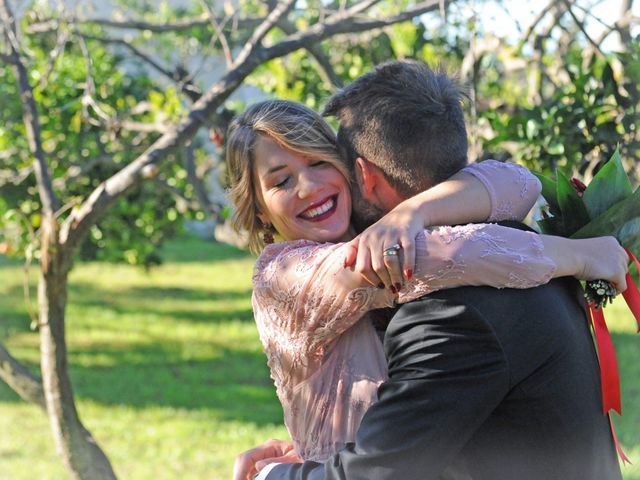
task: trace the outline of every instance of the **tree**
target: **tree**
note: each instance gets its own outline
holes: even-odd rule
[[[41,382],[0,347],[0,375],[21,397],[46,409],[58,450],[73,479],[112,479],[116,476],[108,459],[79,418],[68,372],[65,338],[65,315],[68,275],[79,252],[90,235],[100,236],[96,229],[125,201],[140,202],[149,197],[151,182],[175,193],[181,171],[172,168],[180,156],[186,157],[186,174],[194,174],[194,161],[188,146],[202,129],[221,129],[228,116],[223,108],[226,100],[250,75],[270,61],[305,49],[314,57],[326,81],[339,85],[339,77],[326,57],[324,43],[340,35],[354,36],[384,28],[445,7],[450,1],[435,0],[403,4],[401,8],[374,0],[331,2],[304,2],[304,7],[293,0],[263,3],[241,2],[242,8],[230,8],[228,2],[220,12],[204,0],[187,6],[178,17],[165,6],[158,13],[150,6],[129,6],[142,20],[120,21],[104,18],[87,18],[34,6],[20,19],[15,16],[9,0],[0,0],[0,57],[3,79],[9,82],[4,94],[20,98],[19,107],[6,116],[22,115],[22,126],[8,120],[6,126],[15,136],[8,153],[1,158],[5,165],[14,160],[21,167],[3,170],[1,209],[9,210],[20,218],[11,225],[31,236],[30,243],[39,262],[38,299],[38,325],[41,341]],[[195,72],[169,53],[168,45],[174,50],[199,48],[217,55],[221,50],[226,62],[223,74],[202,91],[195,81]],[[154,99],[164,105],[153,110],[153,90],[144,77],[130,83],[116,70],[124,64],[123,51],[176,84]],[[50,75],[60,75],[56,85],[67,85],[71,105],[57,105],[59,98],[46,91]],[[129,28],[140,33],[134,41],[109,33]],[[76,142],[60,142],[55,133],[76,136]],[[81,151],[68,151],[63,146],[86,145]],[[142,50],[154,46],[159,54],[151,56]],[[151,107],[141,101],[146,96]]]

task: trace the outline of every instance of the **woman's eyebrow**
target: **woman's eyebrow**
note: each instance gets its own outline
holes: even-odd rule
[[[286,165],[282,164],[283,165],[277,165],[270,168],[265,172],[265,175],[268,175],[275,172],[280,170],[286,168]]]

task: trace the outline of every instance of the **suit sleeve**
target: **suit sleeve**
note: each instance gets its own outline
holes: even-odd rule
[[[389,362],[389,380],[379,388],[379,401],[371,407],[362,420],[355,442],[322,464],[311,462],[295,465],[278,465],[268,476],[268,480],[285,479],[379,480],[404,479],[436,480],[509,391],[509,370],[503,351],[490,326],[472,306],[452,299],[452,294],[440,293],[403,306],[393,318],[385,339],[385,347]]]

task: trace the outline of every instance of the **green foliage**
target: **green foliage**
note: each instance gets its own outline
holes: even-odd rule
[[[543,182],[543,195],[553,216],[537,222],[544,233],[574,238],[589,238],[599,236],[615,236],[622,245],[636,254],[640,254],[640,188],[633,192],[631,183],[623,168],[618,148],[613,155],[585,189],[579,193],[561,171],[557,171],[557,181],[555,182],[541,175],[537,175]]]
[[[499,150],[510,143],[510,152],[516,161],[522,162],[530,168],[544,172],[551,172],[560,167],[567,173],[576,172],[584,173],[591,163],[610,156],[618,142],[622,145],[621,156],[633,158],[640,147],[636,131],[640,104],[637,96],[638,72],[640,68],[640,43],[636,39],[625,54],[603,57],[594,55],[586,62],[583,53],[583,46],[576,41],[571,46],[565,58],[550,54],[545,59],[546,69],[540,73],[551,80],[543,84],[540,77],[535,83],[540,89],[534,92],[522,87],[518,90],[511,87],[512,79],[504,79],[492,72],[487,73],[488,81],[480,86],[491,99],[491,108],[480,111],[480,122],[487,122],[491,129],[491,135],[483,138],[484,147],[489,151]],[[613,65],[625,65],[615,73]],[[558,71],[566,73],[565,77],[554,73]],[[527,87],[522,77],[519,85]]]
[[[609,206],[623,200],[633,193],[633,188],[630,180],[626,174],[622,165],[618,149],[616,149],[612,158],[604,165],[593,179],[585,191],[583,196],[584,204],[589,213],[590,218],[596,218],[605,212]]]
[[[109,52],[98,42],[86,42],[93,58],[89,64],[77,44],[69,42],[53,67],[49,66],[49,52],[54,48],[55,34],[30,37],[28,47],[32,55],[29,67],[35,98],[39,108],[42,143],[47,156],[56,193],[67,207],[62,213],[62,218],[104,180],[142,153],[159,135],[128,131],[120,126],[121,119],[163,124],[178,119],[184,110],[179,94],[173,87],[154,85],[153,79],[140,70],[133,75],[124,58]],[[110,214],[96,227],[81,249],[81,257],[86,259],[99,258],[139,264],[158,263],[157,248],[164,239],[173,235],[180,230],[184,215],[176,215],[174,198],[170,194],[149,184],[136,188],[118,203]],[[34,174],[30,173],[23,181],[0,186],[0,244],[16,256],[25,256],[29,245],[36,241],[35,233],[40,223],[40,199],[37,193]],[[33,160],[27,144],[21,104],[12,70],[6,65],[0,65],[0,96],[4,99],[0,124],[0,171],[17,173],[30,167]],[[168,165],[160,172],[178,186],[186,188],[186,175],[181,166]]]

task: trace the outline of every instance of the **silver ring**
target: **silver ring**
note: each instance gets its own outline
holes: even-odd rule
[[[402,248],[400,244],[396,244],[383,250],[383,256],[396,256],[398,255],[398,251]]]

